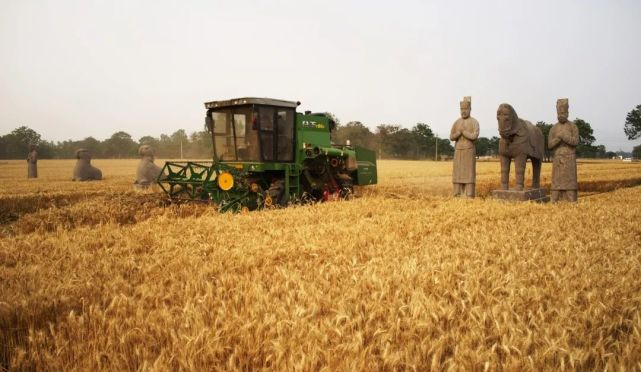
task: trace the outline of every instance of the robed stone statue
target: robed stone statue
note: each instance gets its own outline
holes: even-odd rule
[[[29,144],[29,152],[27,156],[28,170],[28,178],[36,178],[38,177],[37,166],[38,154],[37,150],[37,146],[33,144]]]
[[[557,114],[558,122],[550,129],[548,140],[548,147],[553,153],[552,177],[551,188],[551,202],[564,201],[577,202],[578,183],[577,178],[576,147],[579,142],[579,135],[577,126],[571,121],[568,120],[569,106],[568,98],[557,100]]]
[[[453,174],[452,178],[453,184],[453,195],[456,197],[463,195],[469,198],[475,198],[476,157],[475,142],[479,135],[479,124],[477,120],[470,116],[471,112],[471,97],[464,97],[464,100],[460,104],[461,117],[455,121],[451,129],[450,140],[455,141],[455,151],[453,165]]]

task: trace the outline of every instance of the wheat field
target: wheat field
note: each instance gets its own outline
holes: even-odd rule
[[[606,161],[579,163],[580,200],[575,204],[511,204],[490,199],[489,192],[499,184],[499,163],[477,163],[477,200],[451,199],[451,162],[379,161],[379,185],[359,189],[353,200],[237,214],[219,214],[209,205],[168,203],[157,190],[137,192],[132,189],[137,160],[95,160],[91,163],[102,169],[106,180],[86,183],[70,182],[74,161],[39,160],[39,179],[26,180],[26,162],[0,161],[0,369],[75,370],[250,370],[259,369],[294,370],[641,370],[641,164]],[[549,186],[550,164],[543,165],[542,183]]]

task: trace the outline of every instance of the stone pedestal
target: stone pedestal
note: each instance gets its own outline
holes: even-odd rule
[[[492,190],[492,196],[493,198],[502,200],[519,202],[520,201],[549,202],[550,198],[547,194],[547,190],[540,188],[536,189],[528,189],[519,191],[514,189],[506,190]]]

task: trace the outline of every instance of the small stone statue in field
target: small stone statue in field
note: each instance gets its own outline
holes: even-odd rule
[[[37,170],[37,163],[38,157],[37,146],[33,144],[29,144],[29,152],[27,157],[28,169],[28,178],[36,178],[38,177]]]
[[[138,152],[141,157],[141,159],[137,169],[137,178],[134,183],[137,187],[146,188],[156,181],[161,172],[161,168],[154,164],[154,152],[150,145],[141,145]]]
[[[470,116],[471,110],[471,97],[464,97],[464,99],[460,104],[461,117],[455,121],[451,129],[450,140],[455,141],[455,149],[452,180],[453,184],[453,195],[456,197],[463,195],[469,198],[475,198],[475,192],[476,158],[475,142],[479,135],[479,124],[477,120]]]
[[[548,138],[548,148],[553,151],[553,160],[551,194],[551,201],[554,202],[561,200],[576,202],[578,186],[577,178],[576,147],[579,142],[578,128],[573,122],[568,120],[568,116],[569,106],[568,99],[558,99],[556,104],[558,122],[551,128]]]
[[[88,150],[80,148],[76,152],[77,161],[73,173],[73,181],[81,181],[102,180],[102,174],[101,170],[91,165],[91,156]]]

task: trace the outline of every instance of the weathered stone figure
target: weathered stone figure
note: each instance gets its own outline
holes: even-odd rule
[[[475,148],[475,142],[479,135],[479,124],[477,120],[470,116],[471,110],[471,97],[464,97],[464,100],[460,104],[461,117],[455,121],[451,129],[450,140],[456,141],[453,165],[453,174],[452,178],[453,184],[453,195],[457,197],[463,194],[469,198],[475,198],[476,153]]]
[[[77,161],[73,173],[73,181],[81,181],[102,180],[102,174],[101,170],[95,167],[90,164],[91,156],[88,150],[80,148],[76,152]]]
[[[28,169],[28,178],[36,178],[38,177],[37,170],[37,161],[38,159],[37,146],[33,144],[29,144],[29,152],[27,157]]]
[[[548,138],[548,148],[553,151],[553,160],[551,194],[551,201],[554,202],[561,200],[576,202],[578,186],[577,180],[576,147],[579,142],[578,128],[573,122],[568,120],[568,116],[569,106],[568,99],[558,99],[556,104],[558,122],[551,129]]]
[[[137,178],[134,184],[139,187],[146,188],[150,185],[156,181],[161,172],[161,168],[154,164],[154,153],[152,148],[148,145],[141,145],[138,152],[141,157],[141,160],[138,166],[137,171]]]
[[[508,190],[511,160],[514,159],[516,176],[516,190],[524,190],[525,167],[527,159],[531,159],[533,170],[532,188],[537,190],[540,186],[540,174],[542,161],[544,154],[544,138],[541,130],[528,121],[519,118],[513,107],[506,103],[502,103],[497,110],[497,118],[500,136],[499,145],[499,154],[501,165],[501,189]]]

